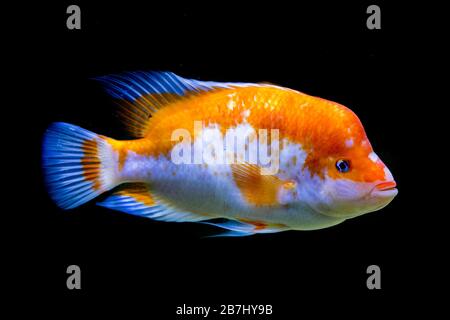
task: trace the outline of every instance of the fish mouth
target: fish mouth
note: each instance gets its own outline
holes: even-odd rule
[[[372,189],[371,194],[372,195],[384,197],[392,197],[396,195],[397,195],[398,191],[396,187],[397,185],[396,183],[393,179],[392,181],[388,181],[384,182],[378,184]]]
[[[376,190],[382,191],[395,189],[396,187],[396,182],[394,181],[387,181],[389,182],[384,182],[380,183],[375,186]]]

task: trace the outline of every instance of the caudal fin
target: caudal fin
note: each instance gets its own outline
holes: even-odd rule
[[[59,206],[64,209],[69,209],[74,208],[96,197],[102,193],[114,187],[118,184],[117,166],[115,162],[113,152],[109,144],[104,137],[74,125],[59,122],[51,125],[45,133],[43,144],[43,165],[46,181],[50,195],[57,204]]]

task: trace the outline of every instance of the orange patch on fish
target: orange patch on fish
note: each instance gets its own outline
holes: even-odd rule
[[[292,142],[301,144],[307,155],[304,167],[313,175],[324,177],[324,169],[330,168],[339,157],[347,154],[353,150],[368,156],[372,149],[369,143],[364,147],[348,148],[343,141],[351,138],[358,147],[367,139],[362,125],[357,117],[351,110],[340,104],[294,91],[272,86],[256,86],[234,87],[187,95],[181,98],[175,95],[167,95],[163,100],[160,96],[158,101],[164,100],[168,104],[161,108],[148,119],[143,139],[127,141],[126,148],[139,154],[150,156],[168,155],[175,144],[180,141],[171,141],[172,133],[179,128],[186,129],[194,140],[194,121],[202,121],[205,126],[212,124],[217,124],[223,133],[228,129],[243,123],[245,114],[245,121],[255,129],[278,129],[280,133],[280,139],[286,138]],[[348,174],[347,178],[357,181],[365,181],[376,179],[380,173],[372,174]],[[142,105],[147,102],[157,101],[153,95],[146,95],[134,102],[135,105]],[[233,108],[229,108],[231,100]],[[335,174],[331,178],[338,178]]]
[[[255,231],[262,230],[266,228],[267,228],[268,224],[259,221],[255,221],[247,219],[239,219],[239,221],[246,223],[251,224],[255,226]]]
[[[99,178],[101,161],[98,157],[98,142],[94,139],[90,140],[85,140],[82,145],[81,149],[85,155],[81,158],[81,162],[83,169],[83,175],[85,179],[92,182],[94,190],[101,190],[101,184]]]
[[[190,133],[192,141],[196,138],[194,134],[194,121],[202,121],[204,126],[213,124],[218,125],[223,134],[228,129],[243,123],[245,114],[245,121],[255,129],[279,129],[280,139],[286,138],[292,142],[300,144],[307,155],[303,168],[323,179],[326,172],[331,179],[345,178],[355,181],[369,182],[384,179],[383,164],[373,167],[368,156],[372,150],[360,120],[350,109],[337,103],[279,87],[254,85],[246,87],[234,87],[190,94],[181,97],[174,94],[156,95],[145,95],[133,102],[126,102],[140,108],[151,103],[158,112],[148,111],[142,117],[140,134],[143,138],[135,140],[110,142],[113,147],[119,154],[119,169],[121,169],[126,158],[126,150],[145,156],[170,156],[171,149],[180,141],[172,141],[172,133],[178,129],[185,129]],[[343,174],[334,169],[336,161],[344,158],[358,159],[351,171]],[[344,144],[347,139],[352,139],[354,146],[350,148]],[[259,200],[265,202],[269,201],[267,197]],[[231,100],[233,108],[229,108]],[[297,159],[291,161],[296,164]],[[130,122],[130,127],[135,124]]]
[[[148,187],[140,184],[136,184],[129,187],[123,190],[118,191],[117,194],[118,195],[131,197],[137,201],[140,202],[145,205],[150,207],[155,205],[155,202],[149,191]]]

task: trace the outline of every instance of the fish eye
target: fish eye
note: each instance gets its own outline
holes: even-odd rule
[[[349,171],[350,169],[350,162],[347,160],[338,160],[335,165],[338,171],[342,173],[345,173]]]

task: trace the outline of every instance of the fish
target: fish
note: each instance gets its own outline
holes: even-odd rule
[[[49,195],[59,207],[66,210],[75,208],[106,193],[98,205],[129,214],[167,222],[197,222],[221,228],[224,236],[244,236],[293,230],[317,230],[337,225],[349,219],[382,209],[392,201],[398,192],[392,173],[374,151],[366,135],[363,125],[355,113],[342,104],[269,83],[218,82],[186,79],[171,72],[148,72],[137,71],[96,78],[119,106],[119,114],[130,139],[120,140],[92,132],[75,125],[62,122],[52,123],[44,134],[42,148],[43,171]]]

